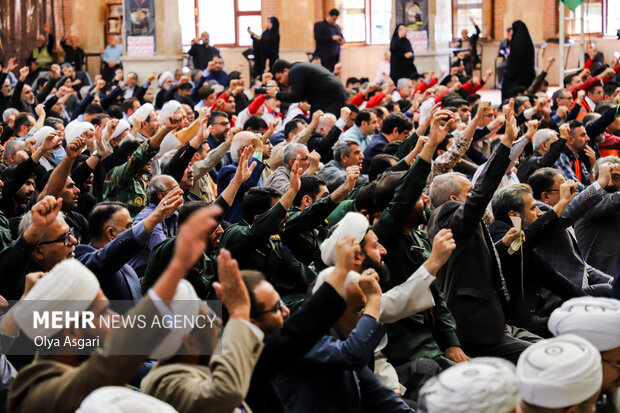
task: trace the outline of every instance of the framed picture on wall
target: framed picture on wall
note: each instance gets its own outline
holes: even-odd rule
[[[121,32],[121,20],[119,19],[109,19],[108,21],[109,33],[112,34],[120,34]]]
[[[109,16],[112,17],[121,17],[123,12],[123,8],[122,4],[111,4],[113,5],[108,5],[110,13]]]

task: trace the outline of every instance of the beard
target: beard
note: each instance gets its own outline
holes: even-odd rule
[[[367,256],[366,256],[362,262],[362,266],[365,270],[371,268],[375,270],[379,276],[382,283],[388,282],[391,277],[389,269],[383,262],[378,262],[374,261]]]

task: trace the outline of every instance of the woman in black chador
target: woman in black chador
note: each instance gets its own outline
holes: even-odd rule
[[[396,83],[401,78],[410,78],[412,74],[417,73],[417,70],[414,64],[414,53],[410,42],[406,37],[407,27],[399,23],[394,31],[390,45],[391,58],[390,65],[390,78]]]
[[[248,26],[248,31],[253,39],[254,65],[253,77],[259,76],[264,72],[266,61],[268,58],[271,66],[279,57],[279,45],[280,41],[279,28],[279,20],[275,17],[269,17],[266,28],[260,36],[252,32]]]
[[[502,100],[509,98],[512,90],[517,87],[529,88],[536,76],[535,69],[535,51],[533,42],[526,25],[521,21],[515,21],[512,26],[513,32],[510,53],[507,62],[502,88]]]

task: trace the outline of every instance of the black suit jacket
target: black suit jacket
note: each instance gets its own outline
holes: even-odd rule
[[[334,125],[327,134],[324,136],[317,132],[313,132],[308,142],[308,151],[316,150],[321,156],[321,162],[326,163],[333,159],[333,153],[332,146],[336,143],[342,132],[342,130],[335,125]]]
[[[502,268],[508,287],[511,299],[508,303],[504,303],[504,309],[507,323],[516,327],[522,327],[533,333],[546,338],[553,337],[547,327],[548,313],[539,312],[546,303],[542,296],[543,287],[563,299],[567,299],[585,295],[582,291],[545,261],[534,250],[539,240],[555,228],[560,221],[553,210],[549,210],[530,225],[524,232],[526,241],[523,245],[523,278],[521,278],[521,255],[519,251],[509,256],[506,249],[501,249],[500,256]],[[502,221],[496,221],[488,227],[495,242],[501,242],[502,238],[513,226]]]
[[[534,152],[533,154],[521,161],[518,167],[517,176],[520,182],[526,183],[531,175],[537,170],[546,167],[553,167],[565,147],[566,140],[560,137],[559,140],[552,144],[549,150],[543,156],[538,152]]]
[[[451,228],[457,247],[452,253],[449,260],[438,273],[437,280],[439,288],[443,290],[448,306],[457,322],[457,334],[461,342],[487,344],[497,343],[503,334],[505,325],[504,314],[501,299],[507,300],[505,289],[499,275],[499,265],[494,252],[490,235],[482,219],[484,213],[510,162],[509,156],[510,148],[500,144],[485,166],[483,171],[465,202],[449,201],[437,208],[432,214],[428,228],[429,239],[433,239],[441,228]]]
[[[254,368],[249,390],[245,400],[254,413],[265,413],[284,412],[285,408],[272,381],[276,376],[304,356],[330,329],[341,316],[346,308],[346,303],[338,293],[329,284],[325,283],[313,295],[306,299],[303,305],[286,321],[281,329],[266,337],[263,350]]]

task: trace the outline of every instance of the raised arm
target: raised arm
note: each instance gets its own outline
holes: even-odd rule
[[[60,196],[65,186],[75,160],[85,146],[85,139],[81,137],[77,137],[74,141],[67,145],[65,158],[60,163],[52,172],[47,183],[37,200],[40,200],[49,195],[56,197]]]

